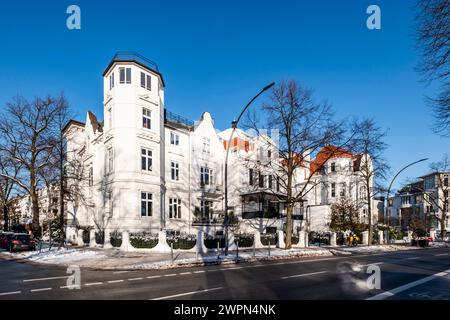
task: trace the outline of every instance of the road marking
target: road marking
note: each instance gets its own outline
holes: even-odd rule
[[[406,258],[406,260],[412,260],[419,259],[419,257],[409,257],[411,258]]]
[[[384,292],[374,296],[367,299],[365,300],[383,300],[398,293],[399,293],[414,287],[425,283],[440,277],[444,277],[450,273],[450,269],[445,271],[444,271],[418,280],[404,285],[391,290],[387,291]]]
[[[131,271],[129,271],[117,271],[112,273],[117,274],[127,273]]]
[[[167,296],[150,299],[151,300],[161,300],[173,298],[189,295],[195,295],[193,294],[208,292],[223,289],[222,287],[217,287],[215,288],[207,289],[194,291],[183,293]]]
[[[233,267],[229,268],[222,268],[219,270],[225,270],[223,271],[230,270],[242,269],[245,267]]]
[[[139,278],[133,278],[127,280],[129,281],[134,281],[143,280],[143,278],[141,277],[137,277]]]
[[[434,256],[447,256],[448,254],[449,253],[445,253],[441,254],[437,254]]]
[[[371,263],[363,265],[359,265],[362,267],[367,267],[373,265],[381,265],[385,263],[383,262],[379,262],[375,263]]]
[[[76,285],[70,285],[68,286],[60,286],[61,289],[72,289],[70,290],[76,289],[80,289],[80,287]]]
[[[84,285],[86,286],[90,286],[101,285],[104,283],[102,282],[96,282],[92,283],[88,283]]]
[[[165,274],[164,277],[170,277],[175,276],[178,274]]]
[[[112,281],[108,281],[108,283],[119,283],[125,281],[123,280],[110,280]]]
[[[320,274],[326,273],[329,271],[323,271],[319,272],[316,272],[304,274],[295,275],[289,276],[281,277],[281,279],[287,279],[292,278],[303,277],[315,275]]]
[[[150,279],[158,278],[162,277],[159,275],[155,275],[157,276],[148,276],[145,278]]]
[[[53,277],[43,278],[27,279],[23,280],[23,282],[28,282],[43,281],[57,279],[62,279],[70,277],[68,276],[61,276],[57,277]]]
[[[30,292],[34,292],[47,291],[52,290],[52,288],[42,288],[38,289],[34,289],[30,290]]]
[[[11,292],[8,292],[0,293],[0,296],[9,295],[19,294],[22,292],[20,291],[15,291]]]
[[[196,271],[192,272],[197,274],[198,273],[203,273],[206,271],[202,270],[200,271]]]
[[[183,273],[179,273],[179,275],[184,275],[193,274],[190,272],[181,272]]]

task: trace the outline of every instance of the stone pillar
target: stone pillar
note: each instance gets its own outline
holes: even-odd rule
[[[332,246],[336,246],[337,244],[337,236],[336,232],[332,232],[330,238],[330,245]]]
[[[383,244],[384,242],[384,231],[378,231],[379,243],[379,244]]]
[[[285,248],[284,236],[284,232],[281,230],[279,230],[278,232],[277,230],[278,238],[276,246],[279,248]]]
[[[110,240],[110,231],[109,229],[105,229],[104,234],[104,241],[103,248],[106,249],[111,249],[112,247]]]
[[[411,231],[407,231],[407,236],[408,234],[407,238],[408,237],[407,241],[411,241],[412,240],[412,236],[413,232]]]
[[[369,237],[368,236],[369,232],[367,231],[363,231],[362,234],[362,241],[363,245],[368,245],[369,239],[368,239]]]
[[[299,247],[308,247],[308,236],[307,232],[303,231],[299,231]]]
[[[199,254],[207,253],[208,250],[204,244],[204,234],[200,229],[197,233],[196,248],[196,252],[201,253]]]
[[[85,245],[85,244],[83,240],[83,230],[81,229],[80,228],[77,232],[77,242],[78,246],[84,247]]]
[[[122,243],[120,247],[120,250],[125,251],[129,251],[130,242],[129,237],[129,232],[127,231],[123,231],[122,234]]]
[[[385,230],[384,233],[384,237],[385,243],[389,244],[391,241],[391,239],[389,237],[389,230]]]
[[[229,232],[228,237],[228,249],[231,250],[236,250],[237,246],[236,246],[234,234],[233,232]]]
[[[256,249],[262,248],[264,247],[261,242],[260,232],[259,231],[255,231],[257,232],[254,232],[254,245]]]
[[[96,246],[95,237],[95,229],[91,229],[89,233],[89,237],[90,241],[89,244],[90,247],[94,247]]]

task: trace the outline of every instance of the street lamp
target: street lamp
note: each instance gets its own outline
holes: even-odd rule
[[[428,160],[428,158],[425,158],[418,160],[409,164],[405,166],[400,170],[397,173],[393,178],[388,188],[386,196],[386,220],[388,229],[387,232],[386,240],[388,241],[389,239],[389,218],[390,214],[388,217],[389,198],[389,194],[392,186],[395,180],[401,172],[402,172],[409,167],[415,164]]]
[[[239,115],[237,119],[232,122],[232,131],[230,137],[228,141],[224,169],[224,197],[225,215],[224,219],[225,231],[225,255],[229,254],[228,253],[228,246],[229,248],[228,241],[228,203],[228,162],[229,152],[233,136],[239,122],[244,113],[248,108],[261,94],[269,89],[274,86],[275,82],[273,82],[263,88],[257,95],[255,95],[243,109]]]

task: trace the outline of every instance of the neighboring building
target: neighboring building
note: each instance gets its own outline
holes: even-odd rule
[[[449,182],[450,172],[441,172],[437,173],[433,173],[420,177],[418,181],[407,185],[398,191],[395,196],[390,197],[387,213],[391,225],[400,227],[404,230],[408,229],[414,220],[421,221],[427,230],[435,230],[439,232],[441,228],[439,220],[435,218],[436,214],[439,217],[446,216],[445,225],[446,231],[450,233],[450,222],[449,193],[450,189]]]

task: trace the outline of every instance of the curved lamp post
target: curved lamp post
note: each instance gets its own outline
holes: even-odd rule
[[[391,215],[388,215],[389,201],[389,194],[392,186],[395,180],[400,174],[402,172],[409,167],[415,164],[428,160],[428,158],[424,158],[419,160],[418,160],[409,164],[405,166],[400,170],[399,170],[393,178],[389,185],[386,196],[386,218],[387,226],[389,229],[389,216]],[[389,230],[388,230],[386,240],[389,241]]]
[[[274,86],[275,82],[273,82],[263,88],[257,95],[255,95],[243,109],[239,115],[237,119],[232,122],[232,131],[227,145],[227,149],[224,167],[224,197],[225,215],[224,219],[225,233],[225,255],[229,254],[228,253],[228,246],[229,248],[228,241],[228,204],[228,164],[229,152],[233,136],[234,133],[241,118],[250,105],[264,92]]]

